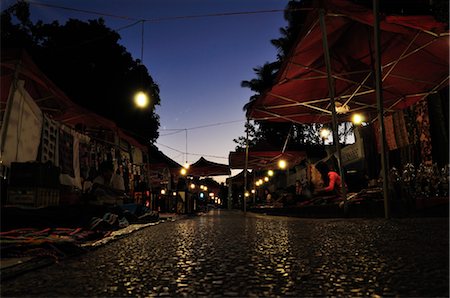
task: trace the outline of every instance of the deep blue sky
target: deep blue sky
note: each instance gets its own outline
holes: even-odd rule
[[[145,23],[144,37],[144,63],[160,88],[161,104],[156,110],[160,117],[161,128],[157,145],[165,154],[180,163],[184,163],[186,142],[185,132],[163,136],[174,131],[164,129],[182,129],[233,121],[237,122],[188,131],[188,161],[192,163],[199,159],[201,155],[214,162],[227,163],[228,152],[235,149],[234,139],[244,134],[245,117],[242,108],[252,94],[249,89],[240,87],[240,81],[255,78],[253,68],[276,59],[276,50],[269,41],[280,36],[279,28],[286,25],[281,11],[271,13],[175,20]],[[150,19],[166,17],[278,9],[283,9],[289,0],[104,0],[40,1],[35,2],[44,3],[141,19]],[[32,20],[42,19],[45,23],[56,19],[63,23],[70,17],[83,20],[98,18],[99,16],[59,9],[30,5]],[[141,57],[141,24],[119,31],[122,38],[121,42],[136,59]],[[115,29],[131,24],[135,21],[103,16],[108,27]],[[2,10],[15,2],[11,0],[1,0]]]

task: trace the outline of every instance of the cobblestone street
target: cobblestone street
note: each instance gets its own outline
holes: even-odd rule
[[[247,214],[236,211],[222,211],[214,210],[205,215],[164,223],[146,228],[85,254],[2,282],[1,297],[22,296],[75,296],[79,297],[106,296],[124,297],[163,296],[271,297],[276,296],[391,296],[420,297],[449,295],[449,241],[448,218],[380,219],[306,219]]]

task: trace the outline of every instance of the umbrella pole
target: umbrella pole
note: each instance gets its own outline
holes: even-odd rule
[[[386,146],[385,135],[383,103],[382,93],[381,66],[381,59],[380,36],[379,4],[379,0],[373,0],[374,26],[374,37],[376,56],[375,54],[376,60],[375,70],[376,80],[376,94],[377,102],[378,118],[380,125],[380,132],[381,154],[381,164],[383,183],[384,210],[386,219],[390,217],[389,199],[388,188],[388,175],[387,171],[388,167],[388,163],[386,151]]]
[[[345,216],[348,212],[347,199],[347,193],[345,183],[344,171],[341,160],[341,150],[339,140],[337,119],[336,108],[335,110],[334,86],[333,79],[331,71],[331,65],[328,45],[327,36],[326,26],[324,16],[324,9],[320,8],[319,14],[321,31],[322,31],[322,36],[324,56],[327,71],[328,85],[330,100],[332,116],[332,123],[333,139],[337,154],[338,164],[341,180],[341,185],[342,193],[344,204],[344,212]]]

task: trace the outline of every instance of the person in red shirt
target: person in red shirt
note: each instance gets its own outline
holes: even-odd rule
[[[343,194],[342,183],[340,175],[335,170],[330,168],[326,163],[321,161],[316,166],[322,176],[323,181],[325,186],[314,191],[316,194],[331,195],[335,195],[338,197],[342,198]]]

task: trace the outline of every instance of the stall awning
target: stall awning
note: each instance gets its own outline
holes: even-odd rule
[[[227,185],[231,183],[238,184],[244,184],[245,182],[245,170],[242,170],[241,172],[231,177],[226,179],[226,183]],[[248,180],[252,179],[253,175],[252,172],[248,171],[247,172],[247,178]]]
[[[210,176],[231,175],[231,171],[229,166],[225,164],[216,163],[211,161],[206,160],[203,156],[200,159],[191,165],[190,166],[188,170],[188,175],[192,176],[205,177]]]
[[[407,107],[447,86],[449,81],[449,33],[445,24],[437,22],[432,16],[384,16],[380,22],[381,36],[383,93],[385,112],[390,112]],[[250,104],[248,115],[251,119],[303,123],[322,123],[331,122],[331,113],[327,78],[318,9],[313,9],[308,15],[302,31],[296,44],[282,66],[275,84],[270,90]],[[371,113],[376,111],[376,99],[373,68],[375,53],[373,25],[374,21],[373,12],[369,9],[355,4],[347,0],[330,0],[324,1],[326,29],[331,59],[332,76],[334,80],[336,102],[338,113],[342,111]],[[346,120],[351,113],[341,115],[341,120]]]
[[[283,153],[280,151],[248,151],[248,169],[258,170],[269,169],[278,169],[278,162],[281,160],[285,160],[288,166],[292,167],[299,164],[302,160],[306,159],[306,152],[302,151],[286,151]],[[229,157],[229,163],[231,168],[236,169],[245,169],[245,152],[230,152]]]
[[[0,106],[1,110],[5,110],[11,85],[14,80],[14,76],[17,70],[18,79],[25,81],[24,87],[42,111],[49,115],[59,115],[76,105],[43,73],[24,50],[16,49],[2,49],[1,56],[1,63]]]

